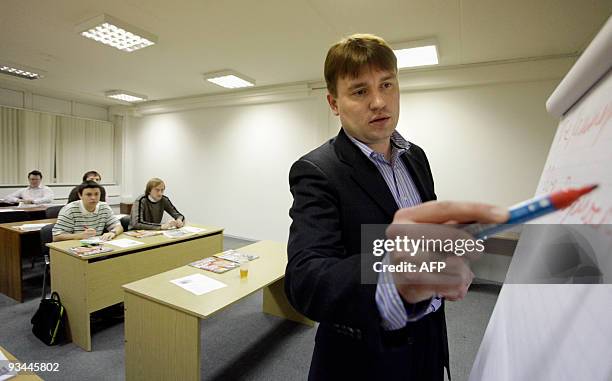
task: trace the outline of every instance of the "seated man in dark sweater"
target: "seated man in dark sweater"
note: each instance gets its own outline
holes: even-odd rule
[[[93,181],[99,184],[101,180],[101,175],[97,171],[93,170],[85,173],[82,179],[84,184],[89,181]],[[72,202],[80,199],[78,192],[79,186],[75,186],[69,195],[67,204]],[[101,192],[99,201],[106,202],[106,193],[104,187],[100,186],[100,190]]]
[[[152,178],[147,183],[144,195],[139,196],[134,202],[131,211],[130,229],[143,230],[162,230],[174,228],[181,228],[184,224],[185,217],[178,211],[167,197],[163,195],[165,188],[165,184],[160,178]],[[173,219],[163,224],[161,223],[164,211],[171,215]]]

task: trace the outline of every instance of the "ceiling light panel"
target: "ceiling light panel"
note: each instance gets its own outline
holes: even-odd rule
[[[134,93],[121,90],[113,90],[105,93],[107,97],[128,102],[132,103],[145,101],[148,99],[146,96]]]
[[[392,44],[393,50],[397,58],[397,63],[398,69],[433,65],[437,65],[439,62],[439,56],[436,39],[432,38],[428,39],[420,40]]]
[[[238,88],[251,87],[255,85],[255,80],[234,71],[230,70],[226,71],[211,73],[204,74],[204,79],[216,85],[226,88],[233,89]]]
[[[397,64],[399,69],[403,68],[423,66],[434,65],[438,64],[437,46],[431,45],[433,46],[428,46],[397,50],[393,50],[397,58]]]
[[[255,85],[234,75],[228,75],[226,76],[217,77],[206,79],[209,81],[220,86],[227,88],[235,88],[250,87]]]
[[[136,27],[130,25],[111,16],[103,14],[80,24],[75,27],[76,31],[82,36],[126,52],[132,52],[152,45],[157,42],[157,36]]]
[[[22,65],[5,61],[0,61],[0,73],[9,75],[25,79],[32,80],[39,79],[44,77],[44,71],[37,69],[32,68]]]

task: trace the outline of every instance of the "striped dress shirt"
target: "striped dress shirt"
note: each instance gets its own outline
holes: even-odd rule
[[[376,167],[383,177],[399,208],[411,207],[423,203],[408,170],[400,157],[409,149],[410,144],[395,130],[391,137],[391,154],[390,161],[386,160],[383,154],[373,151],[370,147],[347,134],[350,139]],[[377,307],[382,318],[381,324],[385,330],[395,330],[403,328],[408,322],[416,321],[429,313],[436,311],[441,306],[441,299],[435,296],[425,308],[419,309],[411,308],[409,312],[404,305],[397,289],[389,272],[380,272],[375,296]],[[384,255],[383,264],[389,264],[388,255]]]

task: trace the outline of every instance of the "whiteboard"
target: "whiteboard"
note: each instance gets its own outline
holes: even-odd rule
[[[484,336],[470,375],[470,380],[612,380],[612,238],[612,71],[612,17],[607,22],[546,103],[548,111],[561,119],[536,191],[537,195],[568,187],[578,187],[596,182],[601,187],[566,210],[536,220],[540,224],[599,224],[596,246],[598,268],[602,269],[601,284],[522,284],[516,279],[539,264],[540,253],[520,241]]]

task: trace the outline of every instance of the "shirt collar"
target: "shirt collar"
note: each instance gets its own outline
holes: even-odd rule
[[[79,206],[80,210],[83,215],[91,215],[96,214],[99,212],[100,202],[97,203],[94,211],[92,212],[90,212],[85,208],[82,200],[79,201]]]
[[[410,143],[402,137],[400,133],[396,130],[394,130],[390,138],[392,147],[392,152],[391,154],[392,160],[393,163],[395,158],[408,150],[410,146]],[[369,146],[353,137],[345,130],[344,131],[349,138],[362,152],[366,156],[371,159],[378,158],[383,158],[384,160],[384,155],[373,150]]]

